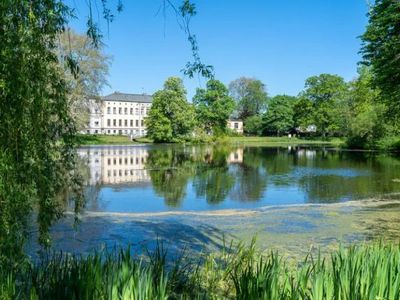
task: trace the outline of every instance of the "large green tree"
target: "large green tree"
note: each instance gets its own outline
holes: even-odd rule
[[[170,142],[188,137],[193,131],[195,124],[195,113],[193,105],[187,102],[186,95],[186,91],[180,78],[174,77],[170,77],[165,82],[163,90],[157,91],[153,96],[153,102],[148,116],[146,122],[148,136],[156,142]]]
[[[34,207],[37,212],[41,243],[49,245],[48,229],[55,220],[61,216],[61,200],[65,198],[64,189],[77,187],[76,172],[73,172],[75,159],[74,143],[75,126],[70,114],[70,103],[67,96],[70,91],[64,77],[60,75],[58,60],[56,53],[56,39],[63,30],[70,11],[61,1],[36,1],[6,0],[0,2],[0,166],[0,264],[7,262],[14,266],[15,260],[22,256],[23,245],[27,236],[27,224]]]
[[[400,0],[376,0],[375,3],[369,13],[369,22],[365,32],[362,37],[363,46],[361,52],[363,55],[364,63],[372,67],[373,76],[372,81],[381,91],[381,97],[389,108],[388,112],[390,117],[395,121],[397,126],[400,127]]]
[[[387,109],[384,103],[380,103],[378,100],[380,96],[379,90],[375,89],[372,84],[373,76],[369,68],[364,67],[359,70],[359,76],[350,83],[350,89],[347,104],[342,106],[342,115],[345,119],[345,126],[348,146],[354,148],[374,148],[377,141],[387,133],[387,125],[385,121],[385,113]]]
[[[289,96],[285,95],[278,95],[269,100],[268,109],[263,117],[263,121],[264,133],[269,134],[273,133],[279,136],[280,135],[286,133],[292,129],[294,125],[293,118],[293,106],[296,100],[296,97]]]
[[[304,98],[310,101],[313,106],[313,111],[314,123],[317,127],[317,131],[322,135],[325,136],[329,134],[335,134],[339,133],[340,125],[340,115],[338,109],[345,98],[348,88],[347,84],[342,77],[330,74],[320,74],[322,75],[309,77],[306,81],[304,91],[299,96],[300,98]]]
[[[57,54],[59,62],[61,65],[60,71],[68,86],[69,90],[68,96],[71,108],[71,114],[79,130],[87,126],[88,118],[88,112],[91,105],[89,99],[99,95],[104,86],[108,86],[107,77],[112,58],[104,53],[103,44],[96,46],[92,43],[90,38],[85,34],[79,34],[71,29],[69,29],[59,34],[58,39]],[[66,69],[63,65],[73,58],[74,69]]]
[[[37,215],[40,243],[46,245],[50,243],[49,227],[62,215],[63,200],[72,195],[65,191],[73,189],[79,196],[80,183],[75,166],[75,141],[76,125],[71,115],[72,108],[68,96],[72,91],[63,71],[72,71],[75,76],[79,76],[79,63],[73,55],[57,55],[58,39],[68,26],[68,21],[74,17],[74,10],[61,0],[1,0],[0,5],[0,231],[0,267],[16,266],[16,261],[23,256],[23,246],[28,236],[28,225],[34,209]],[[183,0],[182,5],[175,10],[183,25],[192,48],[193,62],[187,64],[185,71],[190,77],[197,73],[207,77],[212,76],[212,67],[204,65],[200,60],[195,36],[189,30],[189,20],[196,13],[194,5],[188,0]],[[101,33],[93,17],[95,8],[109,22],[114,19],[113,11],[109,9],[107,0],[89,0],[88,4],[90,13],[87,19],[87,35],[95,47],[100,45]],[[59,65],[65,61],[66,69],[62,70]],[[117,10],[122,10],[121,1],[118,1]],[[81,202],[77,201],[76,210]]]
[[[253,78],[241,77],[229,83],[229,90],[230,94],[237,104],[236,109],[238,117],[244,120],[249,117],[260,114],[266,109],[267,101],[267,94],[265,86],[260,80]]]
[[[227,122],[234,110],[235,106],[234,100],[229,96],[228,91],[224,84],[217,80],[212,79],[207,82],[206,89],[197,89],[196,93],[193,99],[193,101],[196,107],[196,112],[199,124],[209,133],[213,132],[215,134],[225,133],[227,128]]]

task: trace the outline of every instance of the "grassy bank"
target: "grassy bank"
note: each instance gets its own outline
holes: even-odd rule
[[[119,145],[126,144],[147,143],[151,142],[152,141],[146,138],[140,138],[133,140],[135,141],[130,140],[128,136],[118,135],[79,135],[75,138],[77,138],[77,143],[82,146],[87,145],[103,145],[110,144],[108,145],[119,144]]]
[[[177,259],[169,260],[165,252],[160,248],[146,258],[141,258],[131,255],[129,249],[104,254],[94,254],[84,258],[71,256],[54,255],[40,264],[29,266],[20,273],[10,273],[0,269],[0,299],[178,299],[396,299],[400,299],[400,246],[376,244],[356,246],[332,252],[329,258],[325,260],[320,257],[307,256],[302,263],[290,264],[277,253],[262,255],[255,250],[254,246],[231,248],[216,255],[208,255],[198,259],[181,257]]]
[[[239,137],[235,137],[211,138],[207,140],[194,141],[194,143],[228,143],[246,145],[277,145],[320,144],[335,145],[335,146],[343,144],[343,140],[337,138],[329,139],[306,139],[282,137],[247,137],[241,136]],[[125,144],[148,143],[153,143],[149,138],[141,138],[131,141],[128,136],[116,135],[77,135],[77,141],[79,145],[102,145]]]
[[[251,145],[275,145],[284,144],[291,145],[306,144],[333,145],[338,146],[343,144],[343,140],[338,138],[323,139],[319,138],[299,138],[277,137],[229,137],[227,140],[232,143],[238,144]]]

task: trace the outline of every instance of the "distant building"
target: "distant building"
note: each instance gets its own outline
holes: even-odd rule
[[[143,94],[130,94],[116,92],[98,99],[90,99],[89,125],[82,133],[90,134],[125,135],[133,137],[138,137],[145,136],[147,132],[144,120],[149,113],[152,101],[152,96]]]
[[[229,119],[227,123],[227,127],[236,132],[240,134],[243,134],[243,121],[238,119]]]
[[[309,125],[306,127],[297,127],[296,130],[297,133],[306,133],[304,134],[316,133],[317,129],[317,126],[315,125]]]

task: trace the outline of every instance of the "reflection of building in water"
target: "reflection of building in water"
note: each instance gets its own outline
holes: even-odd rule
[[[306,156],[305,157],[310,159],[315,157],[316,155],[316,150],[308,149],[300,149],[297,151],[297,155],[298,157],[302,157]]]
[[[87,159],[87,163],[90,170],[90,178],[89,182],[91,185],[98,184],[114,184],[131,183],[150,182],[150,176],[145,168],[145,164],[147,159],[148,153],[147,148],[142,147],[111,146],[113,147],[98,147],[82,148],[78,150],[78,153],[82,158]]]
[[[243,148],[238,148],[231,152],[230,152],[227,158],[227,162],[230,163],[242,163],[243,161]]]

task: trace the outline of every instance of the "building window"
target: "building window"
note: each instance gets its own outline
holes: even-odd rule
[[[111,165],[111,159],[109,157],[108,161],[108,165]]]
[[[98,132],[98,130],[95,130],[95,134],[99,133]]]
[[[239,124],[235,122],[234,124],[234,128],[237,129],[239,128]]]
[[[116,107],[113,107],[113,114],[116,114]]]
[[[137,108],[135,108],[135,114],[138,115],[139,115],[139,109]]]
[[[130,114],[133,115],[133,108],[130,108]]]
[[[126,128],[128,125],[128,120],[124,120],[124,124]]]
[[[143,128],[144,124],[144,120],[141,120],[141,125]]]
[[[110,134],[110,130],[108,130],[108,134]]]
[[[114,157],[113,161],[113,164],[116,165],[116,159]]]
[[[86,134],[90,134],[90,130],[85,131],[88,133]]]
[[[111,124],[111,120],[109,119],[107,119],[107,126],[110,126]]]
[[[137,121],[135,123],[137,128],[139,125],[139,120],[135,120]]]
[[[119,158],[119,164],[122,165],[122,158]]]
[[[100,122],[96,121],[94,122],[95,126],[98,126],[100,124],[98,123]]]
[[[128,114],[128,109],[126,108],[124,108],[124,113],[127,114]]]
[[[133,165],[133,158],[130,158],[130,164]]]
[[[133,127],[133,120],[130,120],[130,126]]]
[[[113,119],[113,125],[116,126],[117,125],[116,120],[117,119]],[[115,134],[115,131],[114,132]]]
[[[122,108],[120,107],[118,111],[119,111],[119,114],[122,114]]]
[[[119,126],[122,126],[122,121],[123,120],[119,119]]]
[[[118,131],[119,135],[122,135],[122,130],[120,130]]]
[[[113,130],[114,135],[116,132],[116,130]]]

